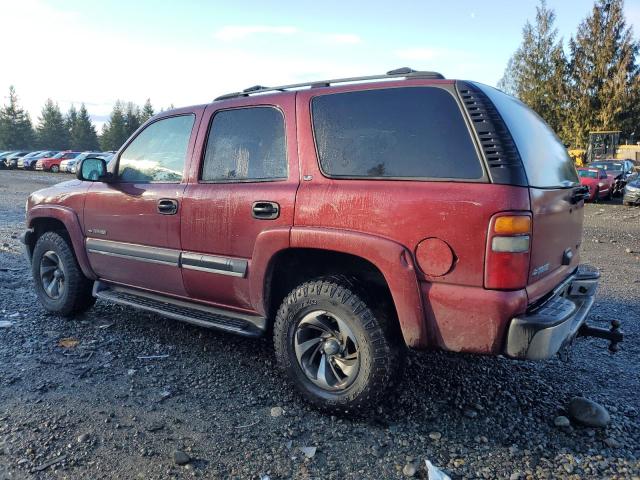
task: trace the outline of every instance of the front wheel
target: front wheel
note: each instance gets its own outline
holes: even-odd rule
[[[65,316],[72,316],[89,308],[96,301],[91,293],[92,283],[82,272],[78,264],[69,241],[62,235],[56,232],[46,232],[39,237],[35,246],[32,259],[32,273],[38,298],[46,310]]]
[[[57,165],[53,165],[50,170],[50,171],[54,173],[58,173],[59,171],[59,166]]]
[[[328,277],[302,284],[289,293],[279,309],[274,326],[274,340],[276,356],[281,367],[308,401],[324,410],[335,411],[351,410],[365,412],[382,400],[390,389],[400,378],[404,347],[391,325],[392,315],[382,309],[374,309],[372,302],[365,302],[355,291],[354,283],[343,277]]]

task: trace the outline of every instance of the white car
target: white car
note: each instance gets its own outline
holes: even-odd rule
[[[82,160],[90,156],[103,158],[107,155],[102,152],[97,152],[85,151],[76,157],[72,159],[68,159],[61,162],[60,167],[60,172],[72,173],[76,173],[76,165]]]

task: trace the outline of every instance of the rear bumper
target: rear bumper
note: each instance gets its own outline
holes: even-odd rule
[[[521,315],[514,317],[509,324],[504,352],[507,356],[515,359],[538,360],[548,359],[553,356],[576,337],[588,314],[594,302],[600,275],[598,269],[585,265],[580,265],[577,270],[556,288],[549,297],[541,304]]]

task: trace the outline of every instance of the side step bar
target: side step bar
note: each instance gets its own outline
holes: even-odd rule
[[[261,316],[255,316],[223,310],[208,306],[125,287],[108,284],[97,280],[93,287],[93,296],[114,303],[131,306],[143,310],[153,312],[166,317],[208,328],[213,328],[245,336],[254,337],[262,335],[266,329],[266,318]]]

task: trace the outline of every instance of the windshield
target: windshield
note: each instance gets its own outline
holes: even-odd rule
[[[578,170],[578,174],[580,177],[587,178],[598,178],[598,171],[594,170]]]
[[[594,162],[590,164],[591,166],[600,168],[606,170],[623,170],[623,164],[619,162]]]
[[[59,153],[58,153],[54,156],[51,158],[56,159],[62,158],[65,154],[65,152],[61,152]]]
[[[565,147],[550,127],[532,110],[515,98],[505,94],[497,89],[481,84],[475,84],[485,93],[494,104],[512,135],[524,166],[529,186],[540,188],[569,187],[576,186],[579,182],[574,164],[569,156]]]

